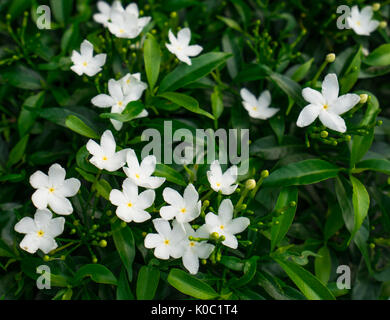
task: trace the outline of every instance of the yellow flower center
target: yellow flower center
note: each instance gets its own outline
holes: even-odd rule
[[[258,110],[257,109],[257,107],[253,106],[252,109],[254,111]]]
[[[222,185],[218,182],[217,184],[216,182],[216,186],[219,187]]]
[[[102,159],[105,161],[108,160],[108,159],[105,155]]]
[[[49,188],[49,192],[52,193],[56,190],[53,188]]]
[[[183,213],[187,212],[186,211],[186,208],[182,208],[180,211]]]
[[[87,66],[87,62],[85,60],[83,63],[83,66],[87,67],[85,66]]]
[[[125,82],[128,84],[130,84],[130,80],[131,82],[130,78]]]
[[[328,105],[326,103],[323,107],[325,110],[328,109]]]
[[[358,20],[356,23],[357,26],[360,26],[361,24],[360,20],[359,22]]]
[[[120,100],[118,103],[119,106],[122,106],[123,104],[122,100],[121,102]]]
[[[169,245],[170,241],[169,240],[165,240],[164,243],[165,245]]]
[[[123,34],[121,33],[124,33],[124,31],[125,30],[121,29],[120,28],[119,33]]]
[[[221,225],[220,228],[222,231],[224,229],[224,225]]]
[[[137,174],[135,174],[135,176],[138,180],[140,177],[140,176],[137,172]]]
[[[127,205],[128,207],[132,207],[133,205],[130,201]]]
[[[40,230],[37,232],[38,237],[42,237],[44,235],[44,231]]]
[[[196,246],[195,245],[195,242],[192,242],[192,241],[188,244],[192,247]]]

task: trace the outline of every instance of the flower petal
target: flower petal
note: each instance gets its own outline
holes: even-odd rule
[[[250,105],[253,106],[257,106],[258,102],[255,96],[250,91],[245,88],[244,88],[240,90],[240,94],[242,99]]]
[[[189,28],[184,28],[180,30],[177,35],[177,39],[181,46],[187,46],[189,43],[191,39],[191,32]]]
[[[103,156],[103,152],[101,146],[93,140],[91,138],[87,143],[86,147],[88,151],[90,154],[98,157],[101,156],[101,157]]]
[[[180,207],[184,205],[184,201],[182,196],[175,190],[171,188],[168,187],[163,190],[163,195],[164,201],[176,207]]]
[[[209,230],[214,227],[219,226],[221,225],[221,221],[219,217],[213,213],[210,212],[206,215],[205,220],[205,221]]]
[[[40,241],[37,235],[35,234],[27,234],[20,243],[20,248],[32,254],[36,252],[38,250],[40,243]]]
[[[258,103],[261,108],[267,108],[271,103],[271,95],[269,91],[268,90],[264,90],[266,91],[263,91],[261,95],[260,95],[258,99]]]
[[[57,193],[64,197],[72,197],[76,195],[80,188],[81,184],[81,183],[78,179],[74,178],[69,178],[71,179],[66,179],[62,185],[58,190]]]
[[[149,176],[155,171],[156,165],[156,157],[153,155],[148,155],[150,156],[146,156],[142,161],[140,165],[140,169],[143,176]]]
[[[154,254],[157,258],[165,260],[169,259],[169,247],[166,245],[159,245],[161,246],[157,246],[154,251]]]
[[[47,232],[51,237],[55,238],[54,237],[58,236],[63,233],[64,229],[65,219],[64,217],[53,218],[49,223]]]
[[[164,206],[160,208],[160,215],[163,219],[167,220],[171,220],[177,215],[178,211],[178,210],[176,207],[172,206]]]
[[[14,230],[19,233],[23,233],[26,234],[35,232],[37,228],[34,221],[31,217],[24,217],[14,226]]]
[[[115,103],[114,99],[110,96],[106,94],[100,94],[96,96],[91,100],[91,103],[96,106],[101,108],[105,108],[110,107],[115,104]]]
[[[304,88],[302,91],[302,95],[305,100],[311,104],[318,105],[320,105],[321,106],[326,104],[326,102],[322,94],[318,91],[311,88]]]
[[[48,187],[49,183],[49,181],[48,176],[41,171],[37,171],[32,175],[30,176],[30,180],[29,180],[32,187],[36,189],[40,188],[44,188]]]
[[[153,220],[153,224],[157,232],[165,238],[169,238],[171,232],[171,228],[169,222],[165,220],[160,218],[157,218]]]
[[[34,221],[38,229],[43,229],[45,232],[48,227],[49,223],[52,218],[52,214],[49,210],[45,209],[39,210],[41,209],[38,209],[35,214],[34,217]]]
[[[39,189],[35,191],[32,196],[32,201],[35,207],[39,209],[44,209],[47,207],[48,203],[48,198],[49,194],[47,189]]]
[[[213,250],[214,250],[215,246],[211,244],[207,243],[200,243],[196,248],[196,252],[199,258],[202,259],[208,259]]]
[[[331,113],[326,111],[322,111],[319,116],[319,118],[323,125],[330,129],[343,133],[346,131],[346,125],[344,119],[339,116],[339,115]]]
[[[184,50],[186,55],[189,56],[193,57],[198,55],[202,52],[203,48],[199,45],[193,45],[189,46]]]
[[[117,101],[123,101],[123,95],[120,83],[113,79],[110,79],[108,83],[108,87],[109,93],[112,98]]]
[[[182,259],[184,267],[192,274],[196,274],[198,272],[199,268],[199,260],[197,256],[190,250],[186,250],[186,251],[184,254]]]
[[[137,207],[143,209],[149,208],[154,202],[155,198],[155,194],[154,190],[146,190],[139,194],[137,203]]]
[[[86,57],[89,58],[93,56],[93,45],[89,41],[85,39],[81,44],[80,51],[81,55]]]
[[[238,245],[238,243],[237,239],[234,235],[228,234],[224,234],[225,238],[225,240],[221,243],[224,245],[233,249],[237,249]]]
[[[331,104],[332,103],[338,98],[339,92],[339,85],[337,77],[337,75],[333,73],[327,75],[322,83],[322,94],[325,99],[327,104]]]
[[[48,204],[52,210],[53,211],[58,214],[63,215],[68,215],[72,213],[73,212],[73,208],[71,203],[67,198],[63,197],[53,194],[51,194],[48,198]]]
[[[154,233],[151,233],[147,234],[144,240],[144,246],[149,249],[154,248],[162,244],[163,243],[163,239],[162,238],[159,234]]]
[[[57,248],[58,246],[56,242],[53,238],[49,237],[41,237],[39,243],[39,249],[43,251],[46,254],[53,250]]]
[[[303,108],[301,111],[297,121],[297,126],[300,127],[304,127],[309,125],[315,121],[319,114],[321,110],[321,107],[317,105],[311,104]]]
[[[199,195],[195,188],[193,184],[189,184],[184,191],[183,197],[186,206],[194,206],[198,203],[199,197]]]
[[[119,190],[115,189],[112,189],[110,193],[109,199],[112,204],[116,206],[118,206],[125,205],[127,202],[127,200],[123,193]]]
[[[103,153],[110,156],[114,154],[116,150],[116,143],[112,133],[110,130],[107,130],[102,134],[101,139],[101,143],[100,143],[103,150]]]
[[[228,223],[232,220],[233,214],[233,205],[230,199],[224,199],[221,203],[219,208],[218,211],[219,220],[220,219],[222,224],[226,224]]]
[[[53,186],[57,186],[61,185],[64,181],[65,179],[66,173],[65,169],[58,164],[56,163],[57,164],[53,164],[49,169],[48,173],[49,179],[49,183],[53,185]]]
[[[356,104],[358,104],[360,100],[360,96],[356,94],[346,94],[341,96],[336,100],[329,106],[329,112],[339,115],[340,115],[348,111],[353,108]]]
[[[249,225],[250,224],[250,220],[248,218],[244,217],[240,217],[234,219],[226,225],[226,232],[228,233],[235,234],[243,232]]]

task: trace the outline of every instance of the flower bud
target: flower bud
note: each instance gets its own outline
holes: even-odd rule
[[[95,265],[98,261],[98,260],[96,256],[94,256],[92,257],[92,261]]]
[[[145,237],[146,237],[147,233],[148,232],[142,232],[142,236]]]
[[[343,138],[345,138],[345,141],[350,141],[351,140],[351,136],[349,135],[347,135]]]
[[[248,179],[245,184],[245,188],[249,190],[253,190],[256,186],[256,181],[253,179]]]
[[[207,260],[206,259],[202,259],[201,262],[204,266],[205,265],[207,264]]]
[[[264,178],[265,178],[269,176],[269,171],[267,170],[263,170],[261,173],[261,177]]]
[[[296,202],[294,201],[292,201],[288,204],[292,207],[295,207],[296,206]]]
[[[107,241],[103,239],[103,241],[102,239],[99,243],[99,246],[103,248],[107,246]]]
[[[209,200],[205,200],[203,203],[203,207],[208,207],[210,204]]]
[[[218,240],[219,238],[219,234],[216,232],[214,232],[210,234],[211,239]]]
[[[219,238],[220,241],[225,241],[226,239],[224,235],[221,235]]]
[[[323,132],[322,130],[320,134],[321,138],[327,138],[328,136],[328,132],[324,130]]]
[[[370,243],[369,245],[371,249],[374,249],[375,248],[375,244],[374,243]]]
[[[61,255],[60,258],[60,260],[64,261],[66,258],[66,256],[65,255]]]
[[[336,57],[337,56],[333,53],[331,53],[326,56],[326,61],[329,63],[331,63],[335,61]]]
[[[383,29],[387,27],[387,22],[386,21],[382,21],[381,23],[380,21],[379,28],[381,28]]]
[[[374,11],[378,11],[380,9],[381,5],[378,3],[374,3],[372,6],[372,10]]]
[[[362,104],[367,102],[368,98],[368,95],[366,94],[360,94],[360,103],[362,103]]]
[[[44,261],[46,262],[50,261],[50,257],[47,255],[46,254],[43,258]]]
[[[173,11],[175,12],[173,12],[170,14],[171,18],[176,18],[177,16],[177,12]]]
[[[92,227],[92,230],[97,230],[99,226],[96,224],[95,223]]]
[[[124,221],[122,221],[120,225],[122,228],[125,228],[127,225],[128,224]]]
[[[242,204],[241,206],[241,210],[245,210],[247,208],[247,204]]]
[[[76,233],[76,229],[72,228],[74,229],[71,229],[70,234],[75,234]]]

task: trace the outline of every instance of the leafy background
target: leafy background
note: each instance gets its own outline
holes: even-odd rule
[[[390,115],[387,106],[389,100],[390,42],[388,28],[378,30],[369,37],[359,37],[350,30],[336,29],[337,5],[372,5],[370,1],[267,1],[263,0],[199,1],[184,0],[138,1],[139,8],[153,18],[139,38],[129,41],[114,38],[91,18],[97,7],[94,1],[54,0],[50,1],[4,0],[0,2],[0,254],[0,298],[6,299],[177,299],[194,297],[200,299],[387,299],[390,295],[389,245],[390,241],[389,157]],[[145,128],[162,129],[163,120],[172,120],[175,128],[250,128],[250,173],[239,180],[254,177],[257,181],[265,168],[270,172],[253,201],[247,203],[246,214],[251,217],[251,227],[243,236],[239,250],[225,250],[213,261],[208,261],[196,277],[185,272],[178,261],[158,261],[143,246],[143,232],[152,230],[151,223],[142,226],[131,224],[125,227],[110,217],[109,190],[120,186],[121,177],[104,173],[99,180],[95,179],[96,169],[88,163],[85,145],[89,138],[98,138],[109,123],[89,101],[98,93],[105,92],[108,79],[140,71],[145,82],[147,78],[150,85],[142,102],[151,117],[133,120],[131,113],[125,115],[126,127],[116,135],[122,146],[142,150],[140,135]],[[27,179],[38,169],[45,171],[55,161],[67,168],[67,174],[83,180],[81,191],[73,201],[75,212],[65,230],[64,238],[84,237],[86,242],[104,238],[108,243],[107,247],[94,246],[92,254],[84,243],[71,252],[64,250],[44,262],[42,253],[33,256],[19,250],[20,235],[15,234],[13,227],[18,220],[35,212],[31,200],[32,189]],[[301,96],[302,87],[308,86],[327,54],[336,53],[337,60],[326,67],[325,72],[335,72],[339,77],[342,92],[366,93],[371,97],[357,112],[346,119],[350,138],[330,133],[329,138],[319,138],[317,133],[297,128],[295,122],[304,103]],[[169,28],[176,31],[178,26],[191,28],[193,42],[201,44],[205,49],[190,68],[180,65],[165,48]],[[102,73],[93,78],[79,77],[70,70],[70,56],[85,37],[92,42],[96,52],[109,54]],[[271,121],[252,121],[242,107],[239,91],[243,86],[258,94],[267,87],[272,92],[273,106],[282,110]],[[161,166],[157,169],[178,191],[195,175],[197,187],[207,185],[205,165],[190,169],[190,175],[183,166]],[[38,290],[35,285],[36,265],[48,264],[52,272],[52,290]],[[38,30],[35,24],[36,9],[39,4],[48,4],[52,11],[52,30]],[[338,265],[349,265],[352,273],[351,290],[339,290],[336,285]],[[386,21],[389,16],[389,2],[385,1],[376,17]],[[361,48],[369,49],[370,55],[366,56]],[[233,203],[240,195],[232,195]],[[70,233],[77,228],[76,236]]]

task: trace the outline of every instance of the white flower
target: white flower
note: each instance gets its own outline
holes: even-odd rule
[[[235,165],[231,167],[224,173],[222,173],[222,170],[218,160],[214,160],[211,165],[210,169],[207,173],[208,180],[212,189],[217,192],[221,191],[221,193],[225,195],[229,195],[233,193],[236,189],[238,185],[234,183],[237,181],[238,170]]]
[[[111,191],[109,199],[112,204],[118,207],[116,210],[116,214],[122,221],[129,222],[133,221],[137,223],[143,222],[151,218],[150,214],[144,210],[150,207],[153,203],[155,198],[155,192],[152,190],[148,190],[144,191],[138,195],[138,187],[129,179],[125,179],[122,186],[123,191],[115,189]]]
[[[360,96],[356,94],[346,94],[339,97],[339,86],[336,74],[328,74],[322,83],[322,93],[316,90],[309,88],[302,89],[302,95],[305,100],[310,103],[310,104],[303,108],[297,120],[297,126],[302,127],[308,126],[315,121],[318,116],[323,125],[328,128],[342,133],[346,131],[346,125],[344,119],[340,115],[352,109],[360,100]]]
[[[105,64],[106,58],[106,54],[99,54],[94,57],[93,54],[93,46],[88,40],[84,40],[81,44],[80,53],[74,50],[73,50],[72,54],[71,59],[74,64],[71,69],[79,75],[85,74],[89,76],[93,76],[102,70],[102,66]]]
[[[270,108],[269,106],[271,102],[271,96],[268,90],[262,92],[258,99],[250,92],[244,88],[240,90],[240,94],[243,100],[242,103],[244,107],[252,118],[260,119],[265,120],[270,118],[280,110],[276,108]]]
[[[109,95],[105,94],[100,94],[94,97],[91,101],[91,103],[98,107],[102,108],[106,108],[111,107],[111,113],[116,113],[121,114],[125,109],[128,103],[135,100],[138,100],[142,92],[141,90],[142,84],[135,84],[131,86],[131,82],[127,85],[131,87],[124,88],[128,92],[127,96],[122,88],[123,81],[127,83],[127,80],[122,80],[127,77],[130,79],[132,78],[128,75],[118,81],[113,80],[115,79],[110,79],[108,83],[108,87]],[[111,122],[116,130],[121,130],[123,123],[114,119],[110,119]],[[139,118],[147,116],[148,114],[145,109],[135,118]],[[134,98],[137,97],[137,99]]]
[[[170,257],[176,258],[180,258],[182,254],[182,248],[180,244],[184,239],[185,234],[182,228],[177,224],[171,229],[169,222],[164,219],[158,218],[153,220],[154,227],[158,233],[151,233],[146,235],[144,242],[145,247],[149,249],[155,248],[154,254],[157,258],[166,260]]]
[[[100,145],[94,141],[90,139],[87,144],[86,147],[89,153],[93,155],[89,161],[98,168],[102,170],[104,169],[111,172],[116,171],[124,166],[126,158],[126,154],[129,149],[124,149],[116,152],[116,143],[112,133],[110,130],[106,130],[101,137]]]
[[[25,217],[16,224],[14,228],[16,232],[26,234],[24,238],[20,243],[20,247],[28,252],[34,254],[39,248],[46,254],[57,248],[57,244],[54,238],[61,234],[64,229],[65,219],[62,217],[52,219],[52,213],[46,209],[38,209],[35,214],[33,219],[29,217]]]
[[[49,206],[55,213],[62,215],[69,215],[74,211],[71,203],[67,198],[76,195],[81,185],[79,180],[75,178],[65,179],[66,173],[65,169],[58,164],[54,164],[50,167],[47,175],[40,171],[35,172],[30,178],[30,183],[33,188],[37,189],[32,196],[32,201],[35,207],[39,209],[44,209]]]
[[[197,56],[204,49],[198,45],[189,45],[191,37],[191,32],[189,28],[184,28],[179,31],[176,38],[170,30],[168,34],[170,43],[166,43],[166,46],[170,52],[174,54],[181,61],[189,65],[192,65],[190,57]]]
[[[230,199],[226,199],[222,201],[222,202],[218,210],[218,216],[211,212],[206,215],[206,224],[199,228],[200,232],[207,232],[210,234],[216,232],[220,236],[224,236],[225,240],[221,243],[235,250],[238,246],[238,242],[235,236],[235,234],[241,233],[243,231],[248,227],[250,223],[249,219],[245,217],[241,217],[233,219],[233,207],[232,203]]]
[[[107,27],[111,17],[111,15],[114,11],[118,11],[123,12],[124,10],[122,6],[120,1],[114,1],[112,5],[112,6],[103,1],[98,1],[97,6],[99,11],[100,12],[93,15],[94,20],[98,23],[100,23]]]
[[[181,254],[184,267],[192,274],[197,274],[199,267],[199,259],[208,259],[215,247],[215,246],[204,241],[197,241],[189,240],[190,236],[197,238],[208,238],[209,234],[205,230],[200,228],[195,232],[189,224],[185,222],[184,226],[185,230],[185,237],[180,243],[182,250]],[[178,224],[177,220],[174,220],[173,224],[174,228]]]
[[[380,22],[376,20],[372,20],[373,13],[372,6],[366,6],[359,12],[358,6],[353,6],[351,10],[351,16],[346,19],[349,27],[353,29],[356,34],[369,36],[371,32],[377,29],[380,23]]]
[[[150,21],[152,17],[143,17],[139,18],[139,12],[138,7],[136,3],[131,3],[123,11],[119,8],[111,10],[110,16],[110,20],[107,24],[109,31],[117,37],[122,38],[126,38],[131,39],[135,38],[140,34],[143,29]]]
[[[184,191],[183,197],[175,190],[171,188],[165,188],[163,192],[163,197],[165,201],[169,204],[169,206],[165,206],[160,209],[160,214],[163,219],[170,220],[174,218],[180,223],[184,223],[192,221],[197,218],[200,214],[201,206],[201,202],[198,193],[193,185],[189,184]]]
[[[127,154],[127,163],[128,167],[124,167],[123,169],[128,178],[135,184],[141,187],[151,189],[155,189],[161,186],[165,182],[165,178],[159,177],[151,176],[155,170],[156,166],[156,157],[152,155],[146,156],[139,165],[138,159],[134,151],[135,150],[130,149]]]

